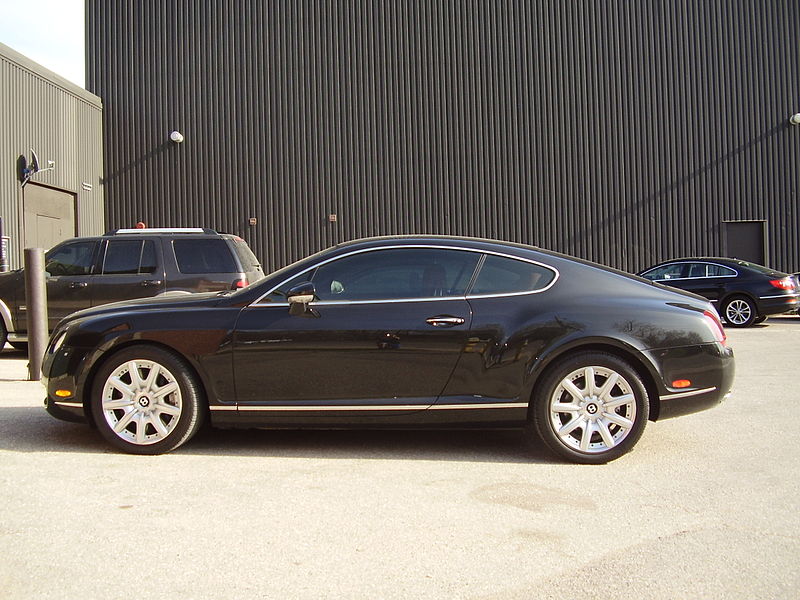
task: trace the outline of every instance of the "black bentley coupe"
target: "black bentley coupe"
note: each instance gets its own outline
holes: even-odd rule
[[[116,448],[141,455],[169,452],[189,440],[206,419],[219,428],[409,428],[522,427],[562,458],[579,463],[605,463],[632,449],[649,421],[696,411],[716,405],[730,392],[735,362],[716,311],[705,299],[596,264],[529,246],[500,241],[432,236],[368,238],[341,244],[292,264],[239,291],[129,301],[81,311],[64,319],[52,334],[43,367],[47,411],[60,419],[89,422]]]

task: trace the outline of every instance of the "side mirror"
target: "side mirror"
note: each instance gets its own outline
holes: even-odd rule
[[[290,289],[286,296],[289,303],[289,311],[290,315],[295,316],[317,317],[319,314],[308,305],[317,298],[313,283],[309,282],[304,282]]]

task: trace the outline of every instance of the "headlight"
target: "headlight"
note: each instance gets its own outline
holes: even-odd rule
[[[67,331],[65,330],[58,334],[58,335],[55,339],[51,345],[50,349],[50,353],[53,354],[57,353],[63,345],[66,338]]]

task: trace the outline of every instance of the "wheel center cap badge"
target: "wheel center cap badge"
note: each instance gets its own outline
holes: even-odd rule
[[[139,404],[142,408],[146,408],[150,405],[150,401],[149,398],[145,397],[141,397],[138,402]]]
[[[593,403],[591,403],[587,405],[586,410],[589,414],[593,415],[597,413],[598,409],[597,405]]]

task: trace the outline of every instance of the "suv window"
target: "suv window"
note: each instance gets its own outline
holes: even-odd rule
[[[48,254],[46,262],[45,271],[53,276],[67,275],[72,276],[89,274],[92,268],[95,249],[98,243],[94,241],[85,241],[66,244]]]
[[[237,237],[232,239],[233,243],[233,247],[241,264],[244,271],[252,271],[261,267],[260,263],[248,245],[243,239]]]
[[[184,240],[173,240],[173,246],[179,270],[184,274],[229,273],[238,272],[238,268],[224,239],[186,239]]]
[[[552,282],[555,277],[555,272],[545,267],[525,261],[491,255],[487,255],[486,259],[474,284],[470,291],[470,295],[499,294],[529,292],[544,288]]]
[[[129,274],[152,273],[156,268],[155,245],[153,240],[110,240],[107,246],[102,269],[102,274]]]

